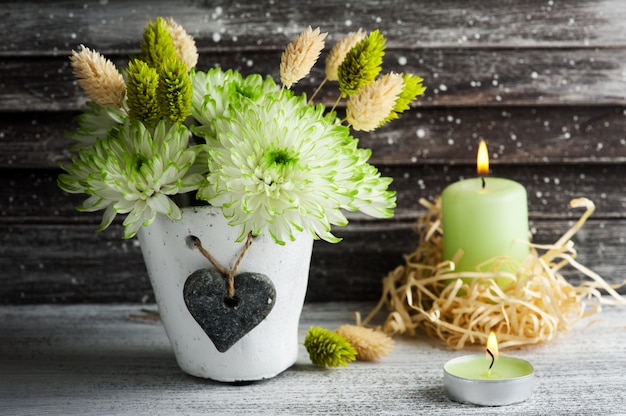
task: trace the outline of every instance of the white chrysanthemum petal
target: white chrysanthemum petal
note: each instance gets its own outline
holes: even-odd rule
[[[340,209],[344,207],[355,208],[355,200],[360,194],[356,189],[366,176],[364,166],[368,166],[348,128],[325,116],[323,107],[307,106],[305,97],[296,97],[286,90],[275,95],[267,94],[264,102],[247,102],[245,106],[233,107],[227,116],[218,117],[213,124],[218,135],[209,152],[209,173],[199,192],[199,196],[215,206],[220,206],[231,225],[241,227],[241,239],[251,232],[256,235],[266,228],[277,243],[282,244],[293,239],[295,234],[304,230],[316,237],[333,242],[340,241],[331,232],[331,224],[344,225],[348,222]],[[358,204],[388,206],[386,201],[363,201]],[[388,195],[364,193],[364,196],[385,199]]]
[[[117,213],[116,212],[112,205],[110,204],[105,210],[103,214],[103,217],[101,222],[97,228],[98,231],[101,231],[105,229],[111,224]]]
[[[189,147],[189,131],[184,125],[172,125],[162,121],[155,126],[152,132],[144,127],[142,122],[127,120],[106,139],[98,139],[93,147],[82,149],[71,165],[62,166],[68,173],[59,177],[59,185],[64,189],[70,191],[82,191],[92,195],[83,205],[82,210],[106,209],[100,229],[106,228],[110,223],[115,213],[129,214],[124,222],[125,229],[124,237],[128,238],[133,236],[141,225],[150,224],[158,211],[174,219],[181,219],[181,211],[167,195],[196,190],[203,179],[206,169],[194,164],[197,152],[204,151],[202,146]]]
[[[121,125],[126,117],[125,112],[119,108],[101,106],[93,102],[87,102],[88,109],[76,118],[79,128],[68,136],[77,142],[72,148],[76,150],[81,148],[93,146],[98,138],[106,138],[110,130],[114,127]]]
[[[278,89],[273,79],[269,77],[264,79],[256,73],[243,79],[239,72],[229,70],[224,72],[219,68],[213,68],[207,72],[195,71],[191,73],[193,92],[191,114],[199,124],[192,126],[192,132],[207,139],[213,139],[220,128],[213,124],[219,117],[227,116],[231,107],[238,107],[249,101],[256,101],[264,98],[266,94],[271,94]]]

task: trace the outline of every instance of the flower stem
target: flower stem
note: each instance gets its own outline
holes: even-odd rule
[[[335,109],[339,103],[342,97],[340,96],[342,95],[339,95],[331,110],[331,112],[335,111]]]
[[[307,104],[311,104],[318,93],[328,80],[328,78],[324,78],[324,79],[319,85],[309,99]]]

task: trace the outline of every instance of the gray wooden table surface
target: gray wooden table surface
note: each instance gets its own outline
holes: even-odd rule
[[[581,323],[549,344],[503,352],[530,360],[535,367],[536,383],[532,397],[526,402],[511,406],[487,408],[459,404],[449,400],[444,394],[442,382],[442,367],[450,358],[479,351],[475,347],[461,352],[449,350],[436,340],[422,336],[415,338],[397,337],[397,348],[391,355],[376,363],[353,363],[346,368],[322,369],[311,366],[303,346],[297,364],[274,379],[242,386],[215,383],[185,375],[178,368],[161,323],[131,318],[143,305],[84,305],[0,306],[0,415],[95,415],[294,414],[339,414],[343,415],[398,414],[459,415],[476,414],[573,415],[626,414],[626,307],[605,307],[600,315]],[[368,312],[368,305],[352,303],[306,304],[301,321],[301,341],[311,325],[333,329],[341,324],[351,322],[351,311]],[[586,325],[598,317],[603,321]]]

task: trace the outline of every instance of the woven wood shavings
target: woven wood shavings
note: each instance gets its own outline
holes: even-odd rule
[[[490,330],[496,334],[500,348],[545,343],[555,338],[559,332],[568,331],[578,320],[600,312],[602,305],[626,304],[626,299],[614,290],[622,285],[610,285],[600,276],[575,260],[576,252],[571,238],[582,226],[595,209],[593,202],[585,198],[573,199],[570,204],[572,208],[586,208],[585,214],[553,245],[530,244],[530,254],[522,264],[514,264],[512,259],[504,257],[490,260],[495,271],[502,262],[510,262],[516,273],[502,272],[454,272],[451,262],[442,260],[443,244],[440,201],[438,197],[434,203],[424,200],[419,201],[428,211],[418,219],[416,226],[420,238],[417,250],[405,257],[405,264],[396,268],[383,279],[382,296],[378,304],[360,324],[365,325],[385,307],[389,310],[381,330],[391,335],[398,333],[415,335],[418,328],[422,328],[428,335],[439,338],[453,349],[461,349],[467,344],[485,344]],[[572,266],[590,279],[577,286],[572,285],[559,273],[564,266]],[[513,278],[513,283],[503,289],[494,282],[499,277]]]

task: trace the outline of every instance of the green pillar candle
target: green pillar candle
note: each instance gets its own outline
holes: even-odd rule
[[[488,177],[463,180],[449,185],[441,195],[443,238],[443,256],[445,260],[452,260],[460,249],[464,254],[455,265],[455,271],[466,272],[486,271],[478,268],[481,263],[498,256],[507,256],[521,263],[529,255],[528,213],[526,189],[515,181],[501,178]],[[497,271],[516,271],[502,265]],[[507,280],[497,281],[502,286],[507,285]]]

